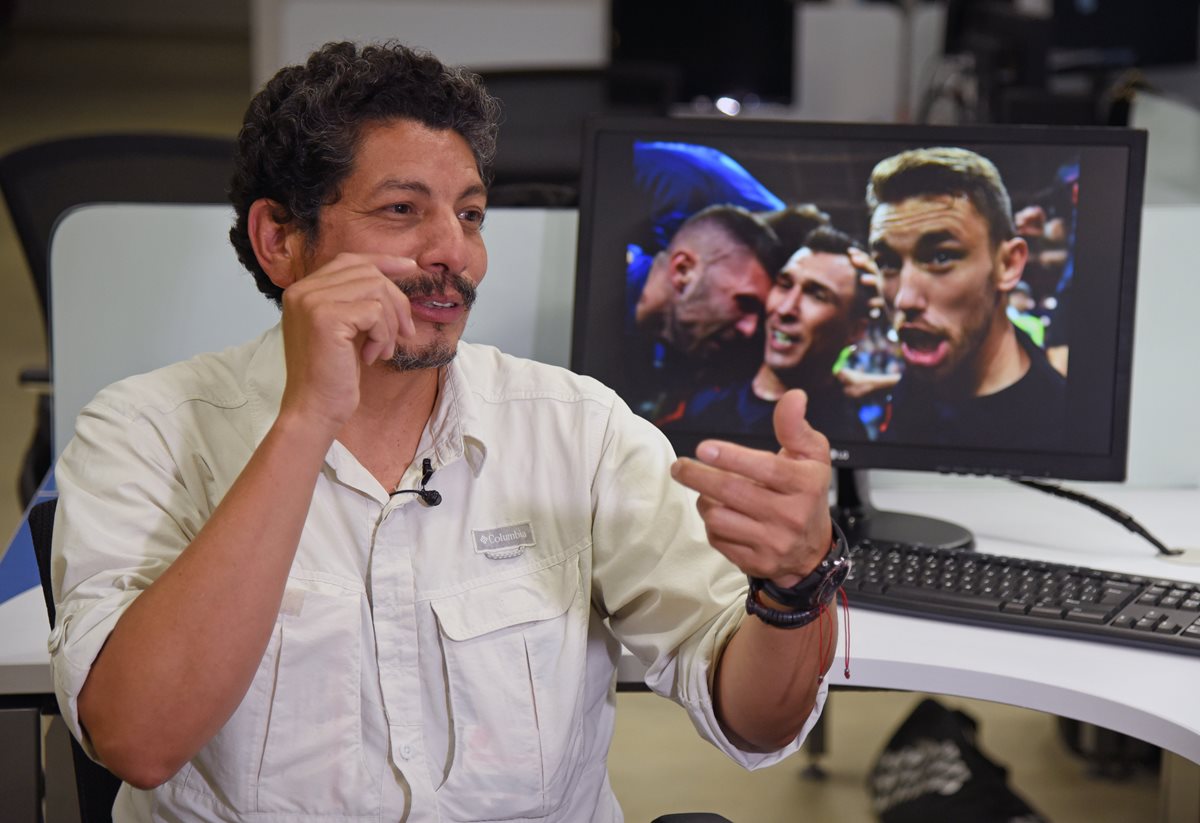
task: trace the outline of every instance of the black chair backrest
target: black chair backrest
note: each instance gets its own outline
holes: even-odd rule
[[[113,804],[121,784],[121,780],[87,757],[77,740],[72,736],[71,743],[81,823],[111,823]],[[34,504],[30,509],[28,519],[32,541],[51,627],[55,625],[56,613],[51,582],[51,547],[57,497]]]
[[[222,203],[227,201],[227,189],[233,169],[234,143],[233,139],[175,134],[113,134],[56,139],[20,148],[0,158],[0,191],[6,202],[33,277],[44,317],[48,321],[47,290],[49,241],[58,219],[73,207],[89,203]]]
[[[48,344],[50,336],[49,244],[57,223],[72,208],[92,203],[225,203],[233,167],[234,145],[233,139],[179,134],[110,134],[54,139],[20,148],[0,157],[0,189],[27,260],[42,314]],[[19,484],[22,502],[29,501],[50,466],[50,400],[44,396],[39,401],[34,438],[24,458]]]
[[[51,581],[51,549],[53,526],[57,503],[57,497],[34,504],[30,509],[28,516],[28,523],[51,628],[55,625],[56,613]]]

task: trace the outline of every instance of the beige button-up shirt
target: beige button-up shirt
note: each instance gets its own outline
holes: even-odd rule
[[[599,383],[560,369],[503,355],[493,348],[461,343],[456,360],[444,370],[440,396],[401,488],[419,488],[422,460],[429,458],[441,504],[432,508],[411,494],[390,495],[339,442],[332,445],[319,478],[272,637],[251,686],[231,719],[191,762],[160,788],[145,793],[123,785],[116,806],[117,821],[297,821],[620,821],[621,813],[607,780],[606,759],[613,728],[615,669],[623,645],[646,666],[648,686],[684,706],[701,735],[749,769],[773,763],[800,745],[769,755],[743,753],[728,741],[715,719],[710,692],[715,659],[743,616],[744,577],[706,542],[692,493],[669,479],[672,452],[662,435]],[[285,373],[279,327],[255,341],[114,384],[87,406],[55,472],[61,500],[53,541],[58,622],[50,638],[57,695],[67,724],[80,736],[76,699],[96,655],[124,610],[195,537],[269,428],[278,411]],[[825,702],[823,687],[805,734]]]

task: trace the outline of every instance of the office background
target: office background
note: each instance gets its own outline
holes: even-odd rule
[[[265,38],[319,23],[324,8],[316,2],[212,0],[203,4],[165,4],[134,0],[96,4],[66,0],[0,2],[10,21],[0,32],[0,154],[42,138],[113,131],[164,130],[233,136],[254,79],[269,73],[267,53],[291,60],[290,45]],[[864,786],[865,774],[892,730],[922,697],[910,693],[838,692],[831,701],[824,782],[803,778],[806,755],[764,772],[745,775],[698,741],[682,713],[666,702],[647,695],[625,694],[619,698],[618,733],[610,761],[613,783],[631,821],[645,820],[670,809],[678,796],[688,797],[693,807],[718,811],[737,821],[874,820]],[[1009,767],[1013,786],[1051,821],[1133,821],[1151,818],[1157,789],[1156,776],[1146,769],[1118,779],[1101,779],[1067,749],[1054,718],[1026,710],[975,701],[945,699],[946,704],[964,707],[979,719],[982,749]],[[16,386],[19,369],[46,360],[39,308],[8,216],[0,212],[0,529],[10,534],[20,517],[15,478],[34,423],[35,396]],[[820,87],[820,75],[809,71],[801,79],[801,97],[817,116],[884,120],[906,104],[899,90],[866,98],[833,94]],[[1184,103],[1200,104],[1200,69],[1171,69],[1155,72],[1155,84]],[[575,19],[591,19],[600,4],[591,0],[561,0]],[[1168,187],[1151,192],[1150,202],[1186,202],[1190,193]],[[371,13],[391,4],[376,1],[358,4]],[[434,42],[424,42],[452,61],[457,56]],[[458,0],[465,7],[486,7],[486,0]],[[555,0],[530,0],[525,6],[548,6]],[[278,14],[278,27],[263,21]],[[884,45],[898,55],[898,42]],[[434,5],[413,1],[414,8]]]

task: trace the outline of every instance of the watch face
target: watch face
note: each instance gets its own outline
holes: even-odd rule
[[[841,587],[849,573],[852,565],[849,558],[844,558],[837,561],[834,568],[821,580],[818,588],[816,602],[824,605],[830,603],[836,595],[837,590]]]

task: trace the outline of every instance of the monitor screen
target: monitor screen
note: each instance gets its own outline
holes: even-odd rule
[[[1200,18],[1200,2],[1196,0],[1177,0],[1157,5],[1154,14],[1147,14],[1147,6],[1140,0],[1054,0],[1052,20],[1052,44],[1058,53],[1052,57],[1059,68],[1068,68],[1073,65],[1118,67],[1193,64],[1197,62]]]
[[[745,7],[721,0],[610,0],[610,65],[625,70],[656,66],[674,71],[678,77],[678,102],[713,101],[725,96],[753,105],[754,100],[785,104],[794,102],[796,4],[791,0],[757,0],[752,14]]]
[[[1137,253],[1145,156],[1145,132],[1120,129],[858,125],[723,119],[616,119],[593,120],[585,139],[572,366],[609,384],[638,412],[660,426],[682,455],[709,436],[775,449],[771,410],[781,393],[796,386],[809,393],[809,420],[829,438],[834,467],[904,469],[984,475],[1120,480],[1125,473]]]

